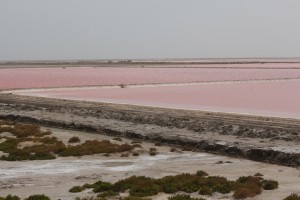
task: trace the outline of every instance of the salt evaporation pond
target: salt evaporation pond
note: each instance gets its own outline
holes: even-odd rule
[[[300,80],[290,80],[288,81],[268,81],[246,82],[217,83],[175,86],[130,87],[126,88],[82,88],[72,89],[32,90],[18,91],[17,94],[55,98],[66,99],[85,100],[89,101],[118,103],[174,108],[191,109],[222,112],[239,113],[255,115],[274,116],[300,119]]]
[[[230,65],[215,65],[222,68],[215,68],[211,65],[209,68],[185,67],[180,68],[176,67],[150,67],[152,68],[140,67],[85,67],[49,68],[22,68],[0,69],[0,90],[14,89],[64,87],[73,86],[113,85],[126,84],[139,84],[162,83],[202,82],[209,81],[241,80],[272,79],[291,79],[300,78],[300,69],[300,64],[282,64],[281,67],[291,67],[288,69],[267,69],[266,68],[260,69],[249,68],[243,69],[239,68],[230,68]],[[265,66],[268,64],[256,65],[259,66]],[[297,66],[299,67],[298,69],[291,69]],[[231,65],[232,67],[236,67],[238,65]],[[274,64],[274,66],[279,66]]]

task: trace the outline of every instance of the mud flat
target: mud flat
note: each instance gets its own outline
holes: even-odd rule
[[[299,120],[279,118],[250,116],[242,115],[207,112],[158,108],[139,106],[125,105],[67,100],[51,99],[36,97],[30,97],[7,94],[0,94],[0,112],[1,118],[25,122],[36,123],[42,125],[71,129],[82,130],[108,135],[136,138],[168,144],[191,147],[197,150],[235,157],[296,167],[300,167],[300,150],[299,146],[300,140],[300,125]]]

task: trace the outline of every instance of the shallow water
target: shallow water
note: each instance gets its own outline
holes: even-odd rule
[[[127,67],[74,67],[60,68],[56,67],[46,68],[22,68],[0,69],[0,89],[42,88],[77,86],[109,85],[132,84],[169,83],[188,82],[222,81],[229,80],[246,80],[265,79],[300,78],[300,63],[295,64],[276,64],[228,65],[209,65],[205,68],[175,67],[171,65],[169,66],[145,68]],[[277,69],[280,67],[284,69]]]
[[[86,88],[50,90],[24,91],[18,91],[17,94],[33,96],[37,96],[54,98],[67,99],[83,100],[99,102],[106,102],[161,107],[202,110],[209,111],[248,114],[253,115],[272,116],[290,118],[296,118],[300,119],[300,80],[284,80],[280,81],[268,81],[246,82],[214,83],[208,84],[186,85],[139,87],[117,88]]]

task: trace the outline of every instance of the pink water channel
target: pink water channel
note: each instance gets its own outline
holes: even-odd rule
[[[54,68],[52,67],[46,68],[22,68],[0,69],[0,90],[15,89],[44,88],[78,86],[110,85],[129,84],[171,83],[194,82],[216,81],[237,80],[271,79],[296,78],[300,78],[300,68],[296,69],[295,68],[300,67],[300,64],[279,64],[284,69],[278,69],[279,65],[274,64],[274,69],[258,69],[253,67],[266,66],[271,67],[271,64],[265,64],[263,65],[246,65],[254,68],[227,68],[230,67],[236,67],[236,65],[227,65],[223,68],[213,68],[216,67],[222,67],[223,65],[216,65],[206,68],[191,68],[187,67],[177,68],[166,67],[168,68],[154,67],[150,68],[142,67],[81,67]]]
[[[147,87],[125,88],[86,88],[67,90],[58,90],[30,91],[18,92],[19,94],[26,95],[40,96],[56,98],[83,100],[101,102],[106,102],[152,106],[186,109],[206,110],[211,111],[237,113],[256,115],[284,117],[291,118],[296,118],[300,119],[300,80],[291,80],[289,81],[273,81],[233,83],[222,83],[204,84],[177,86],[163,86]]]

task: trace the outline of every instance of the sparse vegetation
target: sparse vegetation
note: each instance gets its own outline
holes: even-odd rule
[[[46,136],[52,133],[49,131],[41,131],[39,126],[35,125],[19,124],[11,122],[0,121],[1,128],[0,133],[4,131],[12,133],[17,138],[8,138],[0,144],[0,150],[7,154],[3,155],[0,159],[8,161],[29,160],[45,160],[54,159],[58,156],[64,156],[62,157],[73,156],[78,156],[98,154],[103,154],[104,156],[108,156],[112,153],[125,152],[133,150],[135,148],[133,145],[125,144],[114,144],[107,140],[98,141],[98,140],[89,141],[85,141],[84,143],[72,146],[67,146],[61,141],[59,141],[56,137],[52,137]],[[71,143],[79,142],[81,140],[77,137],[73,137],[68,141]],[[19,148],[18,145],[24,142],[28,142],[32,145],[24,146],[23,148]]]
[[[108,191],[111,190],[112,186],[112,184],[107,182],[106,182],[99,181],[95,183],[93,188],[93,192],[97,193],[102,192]]]
[[[50,135],[52,133],[49,131],[42,131],[39,126],[35,125],[31,125],[27,124],[16,123],[4,121],[2,121],[0,125],[0,133],[3,132],[9,132],[11,133],[18,138],[25,138],[30,136],[35,137],[41,137],[46,135]],[[6,126],[1,126],[3,125],[8,125]]]
[[[108,197],[117,196],[118,194],[118,193],[111,190],[107,190],[109,191],[106,191],[102,193],[97,195],[97,197]]]
[[[154,144],[156,145],[154,146],[162,146],[162,143],[158,142]]]
[[[72,193],[77,193],[81,192],[86,188],[79,186],[75,186],[73,187],[68,191]]]
[[[126,179],[120,180],[113,184],[107,182],[99,181],[95,183],[91,184],[86,184],[80,187],[85,189],[92,188],[95,193],[101,193],[99,196],[103,193],[104,197],[107,194],[103,192],[116,194],[129,190],[130,198],[139,197],[146,197],[155,195],[161,192],[172,194],[180,191],[187,193],[192,193],[197,192],[202,195],[211,195],[215,192],[226,194],[234,191],[234,198],[239,199],[243,199],[249,197],[253,197],[261,193],[265,181],[263,178],[251,176],[245,177],[241,177],[235,181],[230,181],[223,177],[215,176],[209,176],[205,171],[199,171],[195,174],[181,174],[173,176],[167,176],[162,178],[156,179],[143,176],[132,176]],[[177,199],[183,199],[185,197],[176,195],[170,198]]]
[[[59,153],[60,156],[65,156],[63,157],[70,156],[78,156],[89,155],[105,153],[110,154],[108,153],[113,153],[129,151],[133,149],[131,145],[125,144],[120,145],[118,144],[114,144],[107,140],[97,141],[99,140],[95,140],[91,141],[86,141],[85,143],[75,146],[70,146]]]
[[[129,157],[129,154],[128,153],[125,153],[121,154],[121,157]]]
[[[249,176],[247,177],[240,177],[236,182],[236,188],[234,192],[234,197],[237,199],[243,199],[249,197],[253,197],[259,194],[261,194],[262,190],[262,182],[261,184],[262,178],[258,177]]]
[[[196,173],[197,176],[202,176],[200,177],[208,176],[207,172],[200,170],[199,169]]]
[[[150,156],[156,156],[158,154],[157,149],[152,147],[152,148],[149,149],[150,152],[149,153]]]
[[[76,197],[75,200],[107,200],[105,198],[101,197],[85,197],[79,198],[81,197]]]
[[[15,195],[8,195],[5,197],[0,197],[0,200],[20,200],[20,197],[19,197]]]
[[[75,136],[71,137],[68,141],[68,143],[79,143],[81,141],[79,137]]]
[[[38,194],[36,195],[32,195],[27,198],[23,199],[26,200],[52,200],[49,197],[42,194]],[[21,198],[17,196],[13,195],[8,195],[5,197],[0,197],[0,200],[21,200]]]
[[[133,144],[132,147],[135,148],[143,148],[141,144]]]
[[[254,176],[261,177],[264,175],[260,173],[256,173],[255,175],[254,173]]]
[[[183,151],[190,151],[194,150],[190,147],[186,146],[187,147],[183,147],[182,150]]]
[[[300,200],[300,195],[294,194],[292,194],[290,195],[284,199],[282,200]]]
[[[150,151],[149,154],[151,156],[155,156],[159,153],[155,151],[154,151]]]
[[[273,180],[264,180],[262,181],[263,187],[263,189],[266,190],[273,190],[278,188],[278,182]]]
[[[59,151],[60,147],[65,148],[65,145],[58,141],[56,137],[43,137],[52,133],[49,131],[42,131],[38,125],[19,124],[11,122],[1,121],[2,126],[0,132],[5,131],[12,133],[16,138],[7,138],[4,142],[0,143],[0,150],[9,155],[2,155],[1,160],[13,161],[20,160],[37,160],[56,159],[55,152]],[[22,149],[18,148],[18,145],[23,142],[31,142],[34,144],[31,146],[26,146]]]
[[[149,198],[144,198],[140,197],[128,196],[130,197],[126,197],[120,200],[152,200]]]
[[[135,152],[131,155],[134,156],[139,156],[139,153],[137,152]]]
[[[206,200],[202,198],[193,198],[189,195],[184,195],[186,194],[181,195],[183,194],[177,194],[179,195],[172,196],[167,199],[170,200]]]
[[[152,147],[148,150],[151,151],[157,151],[157,149]]]
[[[143,142],[139,140],[134,140],[130,143],[133,144],[141,144]]]
[[[37,194],[39,195],[34,195],[30,196],[24,200],[50,200],[50,198],[49,197],[42,194]]]
[[[199,193],[199,194],[203,195],[207,195],[210,196],[214,193],[213,192],[212,188],[207,186],[204,186],[200,188]]]

